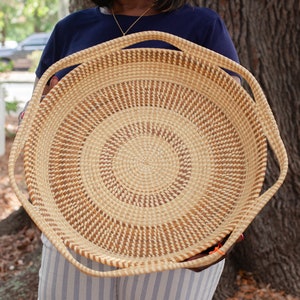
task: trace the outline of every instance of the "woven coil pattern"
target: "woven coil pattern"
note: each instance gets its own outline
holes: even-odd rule
[[[60,88],[57,94],[53,94],[42,104],[25,151],[27,181],[32,200],[48,213],[54,211],[51,222],[59,228],[66,228],[56,223],[56,214],[61,215],[60,220],[67,223],[68,227],[100,249],[99,253],[112,253],[127,262],[142,262],[148,259],[182,260],[201,251],[203,241],[217,232],[224,221],[227,225],[217,238],[223,238],[231,232],[236,212],[239,208],[237,204],[241,197],[246,201],[258,195],[254,191],[261,187],[261,180],[257,182],[257,171],[264,175],[265,159],[257,160],[257,151],[265,152],[265,141],[261,129],[253,113],[246,123],[242,115],[251,113],[251,102],[245,98],[244,107],[240,107],[240,102],[235,100],[234,89],[225,95],[223,85],[214,85],[214,94],[210,90],[209,84],[213,83],[213,76],[220,76],[216,70],[175,52],[162,53],[154,50],[119,52],[112,58],[104,57],[79,68],[67,78],[68,86]],[[201,94],[195,87],[196,80],[206,85],[207,91]],[[101,86],[102,79],[108,76],[120,82]],[[193,83],[189,86],[181,85],[181,81]],[[38,163],[35,158],[35,153],[41,153]],[[253,144],[245,144],[245,140],[253,140]],[[174,79],[169,73],[181,77]],[[225,74],[223,84],[228,84]],[[134,64],[129,58],[134,55]],[[204,77],[207,72],[212,78]],[[74,241],[69,241],[71,249]],[[114,61],[110,67],[108,61]],[[131,74],[125,74],[128,68]],[[210,243],[215,243],[216,237]],[[248,166],[245,158],[247,154]]]
[[[254,82],[250,82],[259,101],[258,106],[247,92],[213,60],[215,55],[176,37],[166,34],[154,32],[145,32],[146,38],[161,38],[179,46],[183,45],[183,51],[141,48],[125,49],[136,36],[139,42],[144,34],[131,35],[78,53],[57,63],[41,79],[12,149],[9,171],[13,186],[20,200],[33,219],[50,240],[65,257],[83,272],[96,276],[122,276],[187,267],[205,266],[220,259],[219,252],[194,261],[185,261],[214,245],[222,239],[229,237],[222,249],[226,252],[280,185],[284,176],[264,195],[260,195],[265,175],[267,157],[266,144],[266,134],[275,135],[270,138],[271,147],[278,144],[281,169],[286,170],[286,152],[274,130],[266,126],[276,127],[271,115],[259,111],[264,109],[269,114],[268,108]],[[30,202],[20,192],[14,181],[13,166],[23,147],[26,184],[30,195]],[[39,99],[44,84],[53,72],[73,64],[77,66],[60,81],[39,104]],[[104,273],[92,270],[78,263],[70,253],[69,249],[95,261],[114,266],[121,269]],[[216,56],[223,67],[231,67],[232,62]],[[203,59],[188,49],[203,51]],[[262,122],[264,114],[269,118]]]

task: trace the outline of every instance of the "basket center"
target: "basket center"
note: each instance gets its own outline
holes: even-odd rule
[[[182,192],[189,180],[191,172],[191,158],[188,150],[181,138],[160,124],[149,124],[141,122],[129,125],[119,130],[107,140],[102,150],[99,161],[99,171],[106,188],[120,200],[134,205],[147,207],[160,205],[169,201]]]

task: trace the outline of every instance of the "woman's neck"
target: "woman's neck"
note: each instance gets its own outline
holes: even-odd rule
[[[132,0],[115,0],[112,8],[114,13],[117,14],[127,15],[134,16],[139,16],[145,12],[145,10],[150,9],[149,10],[146,14],[146,15],[150,15],[158,13],[153,9],[154,8],[148,9],[153,5],[153,0],[136,1]]]

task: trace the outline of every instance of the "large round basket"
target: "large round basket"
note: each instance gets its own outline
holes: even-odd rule
[[[79,52],[56,63],[42,77],[37,87],[13,146],[10,161],[10,174],[13,186],[20,200],[32,218],[49,239],[66,258],[85,273],[97,276],[121,276],[173,269],[205,266],[217,261],[228,250],[282,183],[287,167],[286,154],[271,112],[261,90],[253,77],[247,70],[224,57],[174,36],[158,32],[147,32],[131,35]],[[277,157],[281,168],[278,181],[264,194],[260,194],[265,175],[267,156],[266,144],[268,140]],[[15,161],[23,149],[26,182],[30,197],[30,201],[17,187],[13,172]],[[95,261],[117,267],[115,271],[103,273],[83,266],[72,255],[70,250]],[[78,65],[59,82],[41,102],[42,91],[50,76],[59,70],[74,65]],[[151,39],[164,40],[182,51],[144,48],[127,48],[138,42]],[[224,69],[232,70],[246,79],[252,91],[252,98]],[[219,251],[195,260],[189,258],[206,250],[222,240],[227,240]]]

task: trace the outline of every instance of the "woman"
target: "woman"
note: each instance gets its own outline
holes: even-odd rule
[[[186,39],[215,51],[238,62],[237,54],[224,23],[216,13],[206,8],[192,7],[184,0],[93,0],[97,7],[73,13],[57,23],[41,58],[36,74],[38,80],[48,67],[63,57],[97,44],[125,35],[140,31],[155,30],[167,32]],[[189,270],[185,269],[120,278],[101,278],[91,277],[83,274],[61,256],[46,238],[42,236],[43,246],[42,263],[40,271],[39,296],[40,300],[80,299],[84,300],[95,299],[116,299],[125,300],[166,299],[208,300],[212,298],[223,269],[224,259],[204,270],[198,269]],[[88,266],[103,271],[111,270],[111,267],[95,263],[77,255],[77,259]],[[54,75],[45,90],[46,94],[69,70],[63,70]],[[149,47],[172,48],[169,44],[159,41],[149,41],[141,45]]]

